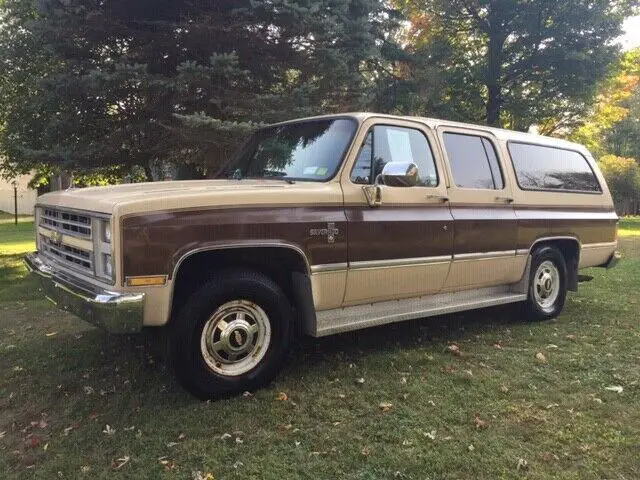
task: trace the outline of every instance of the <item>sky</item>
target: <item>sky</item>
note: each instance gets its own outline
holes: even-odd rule
[[[640,47],[640,15],[628,18],[624,23],[623,27],[626,33],[620,38],[620,40],[625,50],[631,49],[636,47]]]

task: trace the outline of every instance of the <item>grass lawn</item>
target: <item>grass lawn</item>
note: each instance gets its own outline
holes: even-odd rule
[[[51,306],[38,292],[21,264],[18,252],[32,250],[31,227],[27,220],[17,228],[3,221],[0,225],[0,473],[0,478],[205,478],[228,479],[267,478],[352,479],[497,478],[640,479],[640,313],[640,238],[621,239],[625,258],[616,269],[588,271],[595,279],[581,286],[578,294],[570,294],[566,309],[557,321],[529,324],[521,322],[512,308],[499,308],[399,324],[316,340],[306,338],[272,386],[251,395],[208,403],[197,401],[178,387],[164,362],[151,356],[140,338],[110,336]],[[623,223],[624,231],[635,229],[632,221]],[[452,344],[459,347],[458,356],[448,348]],[[381,402],[393,405],[382,411]]]
[[[619,228],[619,237],[625,237],[633,236],[640,237],[640,216],[630,216],[621,218]]]

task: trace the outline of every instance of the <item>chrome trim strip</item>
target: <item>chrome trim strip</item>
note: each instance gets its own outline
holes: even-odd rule
[[[528,249],[517,249],[516,252],[516,256],[525,256],[529,255],[530,250]]]
[[[515,257],[515,250],[509,250],[507,251],[481,252],[473,253],[458,254],[454,254],[454,261],[458,260],[462,261],[467,260],[480,260],[497,258],[510,257]]]
[[[405,258],[354,262],[350,262],[349,265],[350,269],[354,270],[363,269],[382,268],[406,266],[424,265],[438,263],[447,263],[451,261],[452,257],[451,255],[447,255],[443,256],[424,257],[412,258]]]
[[[304,252],[300,247],[292,244],[281,242],[261,242],[255,243],[250,241],[248,242],[239,241],[231,244],[224,244],[201,247],[185,252],[176,263],[174,268],[169,278],[171,279],[175,278],[181,264],[189,257],[195,254],[203,252],[228,249],[251,248],[286,248],[294,251],[301,256],[305,263],[308,275],[311,273],[311,268]]]
[[[346,270],[348,265],[345,261],[344,263],[323,264],[313,265],[311,267],[311,273],[324,273],[340,271]]]
[[[585,244],[581,244],[583,249],[594,248],[613,248],[617,247],[617,241],[612,242],[592,243]]]

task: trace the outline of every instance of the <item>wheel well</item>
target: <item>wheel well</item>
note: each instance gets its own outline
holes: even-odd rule
[[[553,246],[557,248],[564,257],[567,268],[567,286],[569,291],[577,291],[578,287],[578,273],[580,250],[580,245],[577,239],[565,238],[560,239],[550,239],[541,241],[535,244],[532,251],[543,246]]]
[[[308,311],[301,303],[313,305],[310,281],[300,281],[301,277],[308,280],[308,268],[305,259],[295,250],[284,247],[248,247],[205,251],[191,254],[180,264],[174,279],[174,286],[170,320],[182,308],[190,296],[217,271],[227,268],[245,268],[257,271],[269,277],[280,286],[294,308],[299,311]],[[304,318],[305,322],[312,320]]]

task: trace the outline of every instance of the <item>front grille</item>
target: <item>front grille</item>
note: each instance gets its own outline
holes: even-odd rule
[[[69,266],[85,270],[89,273],[93,274],[93,252],[63,244],[57,244],[50,238],[45,235],[40,235],[40,244],[42,253],[51,257],[57,260],[63,264],[67,264]]]
[[[41,209],[40,221],[40,225],[52,230],[55,230],[61,233],[81,238],[90,239],[92,231],[91,217],[77,213],[47,208]]]
[[[93,247],[88,245],[86,241],[92,241],[92,217],[87,214],[47,206],[39,208],[38,215],[39,226],[45,229],[39,231],[39,250],[45,255],[60,265],[91,275],[95,275]],[[73,240],[75,237],[84,241]]]

